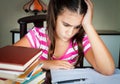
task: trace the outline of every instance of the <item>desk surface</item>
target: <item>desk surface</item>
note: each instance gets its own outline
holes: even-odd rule
[[[69,72],[68,70],[65,75],[65,72],[63,76],[63,73],[58,73],[58,70],[56,74],[56,72],[54,72],[54,75],[52,74],[54,76],[56,77],[52,78],[53,80],[57,80],[61,77],[61,79],[65,79],[66,76],[67,78],[72,77],[73,75],[74,78],[79,76],[79,77],[84,76],[84,77],[88,77],[88,78],[87,82],[94,82],[96,83],[81,83],[84,84],[119,84],[120,76],[120,69],[116,69],[114,74],[111,76],[106,76],[102,75],[97,72],[93,72],[95,71],[92,69],[86,68],[88,69],[83,69],[85,70],[81,69],[82,71],[82,74],[80,71],[79,74],[77,70],[77,73],[74,71],[73,70],[72,76],[69,76],[72,74],[68,74]],[[44,84],[52,84],[51,81],[51,75],[50,71],[48,71],[47,74],[46,80]],[[3,82],[4,81],[0,80],[0,84],[13,84],[14,82],[10,80],[7,80]],[[74,83],[70,83],[68,84],[72,84]],[[77,74],[77,76],[75,75]],[[57,77],[58,79],[56,79]],[[66,84],[65,82],[64,84]],[[90,81],[91,80],[93,81]]]

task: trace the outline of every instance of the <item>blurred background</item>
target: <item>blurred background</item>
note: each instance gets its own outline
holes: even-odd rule
[[[12,33],[11,35],[10,30],[17,28],[19,28],[19,24],[17,22],[18,19],[26,16],[33,15],[32,13],[26,13],[23,9],[23,5],[25,5],[29,0],[0,0],[0,47],[2,47],[6,45],[11,45],[12,43]],[[119,26],[120,22],[120,0],[93,0],[94,6],[94,16],[93,20],[94,26],[95,26],[97,30],[115,30],[120,31],[120,24]],[[41,0],[44,1],[47,5],[49,2],[49,0]],[[28,26],[31,27],[31,25]]]

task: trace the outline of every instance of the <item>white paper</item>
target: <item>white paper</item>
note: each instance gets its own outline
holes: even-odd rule
[[[97,72],[93,69],[88,68],[84,69],[80,69],[80,68],[78,69],[63,70],[51,70],[51,74],[52,82],[54,84],[120,84],[120,70],[118,69],[116,69],[114,74],[111,76],[106,76],[101,74]],[[64,83],[58,83],[56,82],[67,80],[79,79],[83,79],[84,77],[85,79],[84,81],[82,80],[74,82]]]

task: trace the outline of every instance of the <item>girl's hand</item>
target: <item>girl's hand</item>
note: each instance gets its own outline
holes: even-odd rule
[[[90,27],[88,26],[92,25],[93,13],[93,4],[91,0],[85,0],[86,3],[88,7],[87,11],[83,19],[82,24],[83,28]]]
[[[75,67],[73,65],[68,62],[64,60],[45,60],[43,61],[44,65],[43,68],[45,69],[49,69],[47,70],[52,69],[73,69]]]

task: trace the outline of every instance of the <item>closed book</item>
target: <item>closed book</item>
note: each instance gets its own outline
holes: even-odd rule
[[[39,64],[39,58],[37,59],[24,71],[23,72],[21,71],[7,70],[0,70],[0,78],[9,79],[15,81],[17,81],[19,76],[20,78],[21,76],[22,81],[24,77],[24,80],[28,74]]]
[[[12,71],[6,70],[0,70],[0,78],[8,79],[12,80],[16,80],[16,78],[20,75],[24,73],[22,72]]]
[[[37,84],[41,81],[44,81],[46,76],[46,72],[42,71],[43,72],[38,72],[40,73],[36,74],[29,79],[30,80],[26,80],[22,83],[20,84]]]
[[[19,75],[16,79],[16,81],[21,82],[22,82],[29,79],[33,76],[43,71],[41,67],[44,65],[40,63],[39,64],[39,60],[35,60],[37,61],[31,65],[23,74]]]
[[[0,79],[0,84],[13,84],[15,83],[11,80],[4,80]]]
[[[16,46],[7,45],[9,46],[7,46],[0,48],[0,69],[3,70],[9,70],[20,71],[24,71],[29,65],[30,67],[30,64],[34,62],[42,53],[43,52],[39,49],[31,48],[24,47]]]

